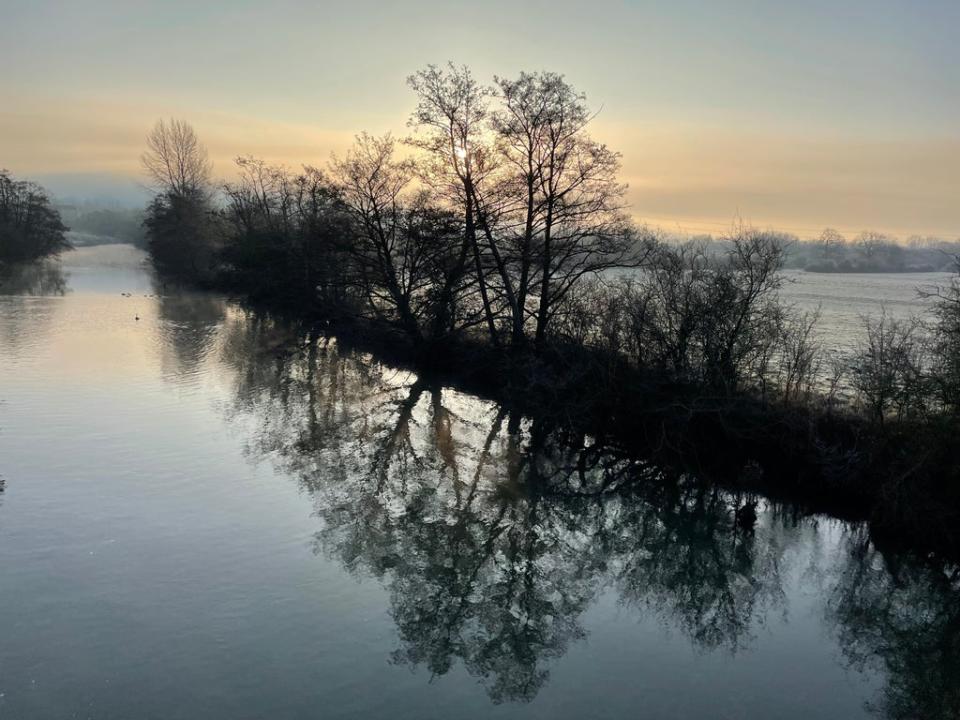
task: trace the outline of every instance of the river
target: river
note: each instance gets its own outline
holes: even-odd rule
[[[671,472],[547,430],[482,399],[430,383],[335,342],[242,310],[218,295],[158,288],[130,248],[88,248],[16,277],[0,300],[0,718],[394,718],[766,718],[955,717],[960,705],[960,580],[954,570],[885,553],[872,544],[863,527],[762,501],[754,533],[734,528],[736,498]]]
[[[784,282],[780,291],[781,297],[801,312],[819,312],[816,336],[828,350],[848,355],[856,351],[865,338],[864,317],[878,317],[883,311],[890,317],[901,319],[916,318],[929,321],[933,299],[920,297],[920,292],[948,286],[953,274],[942,272],[920,273],[813,273],[792,270],[784,273]]]

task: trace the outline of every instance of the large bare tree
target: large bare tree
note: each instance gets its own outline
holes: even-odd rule
[[[331,171],[344,200],[355,216],[359,229],[355,242],[354,253],[359,279],[372,309],[380,311],[386,306],[393,309],[401,325],[413,339],[420,340],[420,330],[412,306],[413,299],[422,278],[419,271],[423,260],[418,247],[405,242],[403,192],[414,176],[410,162],[394,159],[394,141],[389,135],[379,138],[363,133],[343,159],[335,158],[331,164]]]
[[[352,213],[357,225],[352,241],[353,272],[364,296],[375,313],[397,321],[414,342],[441,339],[470,319],[458,316],[458,301],[463,292],[468,248],[462,238],[461,225],[454,216],[432,203],[428,191],[410,188],[415,176],[414,163],[395,158],[395,142],[390,135],[379,138],[362,133],[344,158],[332,160],[331,171],[342,200]]]
[[[491,222],[478,202],[495,168],[492,163],[494,156],[487,132],[489,99],[492,91],[475,80],[468,68],[451,64],[444,69],[431,65],[408,78],[408,83],[418,97],[418,102],[409,122],[416,132],[407,142],[425,152],[421,164],[421,172],[424,182],[454,207],[463,218],[464,233],[459,255],[464,259],[472,253],[481,303],[491,340],[495,345],[499,343],[496,322],[497,311],[494,306],[482,251],[478,239],[481,224]],[[497,248],[493,247],[492,254],[497,256]]]
[[[503,109],[493,115],[493,127],[508,175],[501,184],[512,198],[500,204],[513,219],[501,228],[514,236],[517,251],[513,270],[516,293],[513,321],[513,342],[525,340],[524,327],[529,315],[534,317],[536,346],[542,348],[553,311],[575,284],[588,275],[596,275],[611,268],[639,263],[649,250],[649,243],[640,243],[624,210],[625,186],[618,181],[621,156],[591,138],[586,129],[594,115],[588,110],[584,95],[576,91],[560,74],[546,73],[521,73],[517,80],[497,79]],[[535,297],[535,308],[527,308],[527,297]]]
[[[410,142],[425,152],[421,167],[427,184],[441,192],[464,216],[465,248],[472,252],[479,292],[491,338],[497,344],[501,324],[506,317],[512,347],[519,348],[527,343],[527,327],[532,320],[537,345],[542,347],[556,307],[579,280],[612,267],[637,264],[635,234],[623,208],[624,185],[618,183],[619,155],[591,139],[585,130],[592,117],[582,96],[559,75],[522,73],[517,80],[497,79],[495,90],[478,84],[467,68],[450,65],[444,69],[431,66],[409,78],[419,100],[410,122],[417,131]]]
[[[147,149],[141,156],[141,163],[150,181],[158,192],[185,196],[199,194],[204,195],[209,192],[212,167],[206,148],[201,144],[192,126],[184,121],[171,118],[168,122],[160,119],[146,137]]]

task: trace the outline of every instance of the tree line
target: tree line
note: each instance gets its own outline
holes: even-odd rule
[[[409,122],[413,131],[403,144],[410,152],[400,153],[396,139],[361,134],[352,148],[324,169],[307,167],[297,174],[249,157],[237,159],[239,179],[222,187],[225,206],[212,212],[209,162],[191,127],[177,121],[158,124],[149,138],[143,164],[160,190],[146,217],[151,250],[159,265],[198,277],[213,272],[227,280],[251,281],[259,291],[282,283],[286,296],[338,305],[352,313],[393,324],[415,342],[436,342],[477,330],[495,347],[543,348],[568,296],[584,279],[613,269],[639,266],[654,248],[653,234],[632,224],[625,211],[624,186],[617,178],[621,157],[588,134],[592,114],[582,96],[559,75],[522,73],[515,79],[498,78],[492,88],[479,84],[465,67],[427,68],[408,79],[417,101]]]
[[[425,68],[408,79],[416,100],[409,122],[412,132],[401,144],[391,136],[358,135],[354,146],[323,169],[308,166],[295,173],[248,156],[236,159],[238,179],[221,186],[223,202],[215,207],[210,162],[192,127],[180,121],[159,122],[150,135],[142,163],[158,189],[146,219],[149,246],[158,267],[193,279],[226,283],[252,296],[297,308],[364,319],[398,331],[414,346],[430,348],[466,338],[514,354],[591,346],[630,355],[628,361],[732,392],[768,377],[779,347],[805,326],[780,305],[776,296],[786,249],[781,236],[740,225],[732,229],[719,259],[695,244],[673,245],[628,217],[620,174],[620,155],[589,135],[593,115],[583,95],[555,73],[525,73],[484,86],[465,67]],[[604,315],[603,306],[610,298],[619,311],[630,305],[629,317]]]
[[[797,267],[813,272],[917,272],[950,271],[954,269],[954,257],[960,254],[960,240],[948,241],[937,237],[912,235],[903,243],[893,236],[875,231],[863,231],[850,238],[831,228],[827,228],[815,239],[804,241],[793,239],[787,263],[787,267]]]

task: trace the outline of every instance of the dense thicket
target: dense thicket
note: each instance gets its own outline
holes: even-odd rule
[[[245,156],[237,159],[237,179],[221,187],[223,202],[215,204],[209,162],[192,128],[181,122],[159,123],[150,135],[143,165],[159,190],[145,219],[149,248],[159,268],[196,282],[219,283],[258,301],[380,338],[379,344],[425,368],[441,369],[534,413],[549,414],[593,433],[609,432],[625,443],[691,457],[728,458],[734,477],[740,463],[761,460],[765,487],[855,506],[889,527],[931,536],[960,550],[958,533],[942,529],[960,521],[960,470],[952,456],[960,406],[960,285],[941,288],[934,323],[904,322],[883,316],[869,321],[857,357],[832,360],[817,341],[816,314],[800,314],[780,300],[781,271],[798,252],[791,236],[736,225],[718,241],[671,242],[628,219],[618,155],[588,134],[592,114],[584,97],[556,73],[525,73],[484,87],[464,67],[430,67],[408,79],[417,100],[402,147],[390,136],[359,135],[353,147],[323,170],[307,166],[298,173]],[[861,269],[877,269],[897,254],[885,237],[865,232],[851,244],[828,230],[812,249],[832,262],[848,251],[865,259]]]
[[[348,288],[340,278],[347,263],[348,240],[354,234],[351,221],[338,195],[320,171],[309,167],[296,177],[284,169],[271,167],[256,159],[241,158],[237,160],[239,180],[224,187],[226,206],[220,218],[220,231],[225,238],[219,268],[221,279],[255,298],[312,313],[318,307],[343,309],[348,301]]]
[[[14,179],[7,170],[0,170],[0,263],[29,261],[56,254],[70,246],[64,234],[68,229],[63,223],[58,212],[52,206],[44,189],[36,183]]]

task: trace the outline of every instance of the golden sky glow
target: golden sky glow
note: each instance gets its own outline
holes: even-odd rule
[[[810,2],[791,9],[775,2],[696,3],[601,2],[589,4],[553,2],[469,4],[452,2],[324,4],[281,1],[269,7],[247,3],[59,2],[36,0],[5,7],[0,39],[17,70],[0,75],[0,165],[19,175],[55,179],[71,173],[105,173],[137,181],[144,134],[157,118],[175,116],[191,121],[209,148],[219,176],[230,177],[232,157],[247,153],[292,166],[324,163],[360,130],[404,136],[413,100],[404,77],[429,62],[464,61],[482,78],[544,68],[564,73],[601,110],[593,134],[623,153],[633,215],[670,230],[718,232],[738,215],[752,223],[812,235],[827,224],[849,232],[869,227],[902,234],[960,235],[960,54],[951,29],[960,26],[958,3],[930,0],[912,7],[900,2]]]

